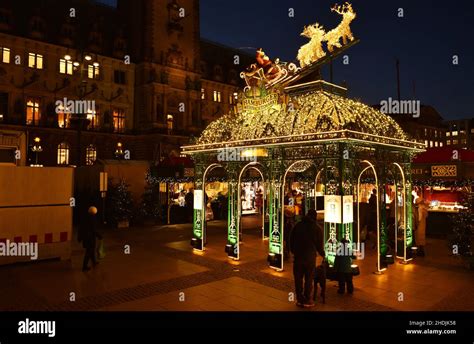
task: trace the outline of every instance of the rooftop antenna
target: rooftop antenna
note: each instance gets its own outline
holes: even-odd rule
[[[397,80],[397,92],[398,100],[400,103],[401,99],[400,82],[400,62],[398,58],[396,58],[396,62]]]

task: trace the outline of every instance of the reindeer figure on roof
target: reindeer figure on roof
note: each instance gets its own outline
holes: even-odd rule
[[[356,14],[353,10],[352,5],[347,2],[342,6],[334,5],[330,10],[342,15],[342,19],[340,23],[337,27],[330,31],[324,36],[324,40],[327,41],[327,47],[329,52],[333,52],[334,47],[339,48],[343,47],[340,42],[341,37],[344,45],[346,44],[348,40],[353,41],[354,39],[353,35],[351,31],[350,26],[351,22],[356,18]]]
[[[318,60],[326,55],[325,51],[323,50],[322,43],[324,39],[325,32],[323,27],[316,23],[305,27],[301,35],[305,37],[310,38],[310,42],[304,45],[299,49],[297,57],[301,67],[305,67],[313,62]]]

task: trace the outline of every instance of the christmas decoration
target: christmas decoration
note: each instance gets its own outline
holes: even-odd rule
[[[161,213],[160,204],[160,200],[159,193],[160,195],[159,183],[158,179],[152,176],[150,172],[148,172],[145,177],[146,184],[145,186],[145,190],[142,196],[140,211],[140,216],[145,220],[149,220],[158,221],[160,217]]]
[[[128,189],[129,185],[125,181],[124,179],[121,179],[118,184],[112,184],[109,179],[109,195],[107,199],[107,207],[108,221],[114,224],[118,225],[121,223],[130,221],[132,217],[133,211],[133,203],[131,193]]]
[[[462,196],[462,200],[461,204],[463,207],[460,211],[451,217],[453,228],[453,234],[450,243],[454,254],[458,254],[465,259],[470,269],[474,269],[474,258],[472,244],[473,244],[474,230],[474,192],[465,192]]]
[[[301,35],[305,37],[310,38],[310,42],[304,45],[299,49],[297,58],[302,68],[308,66],[326,56],[326,54],[323,49],[322,42],[327,41],[327,48],[330,53],[334,51],[334,48],[341,48],[342,46],[340,42],[341,38],[343,44],[346,45],[348,40],[353,41],[354,37],[350,28],[350,24],[356,17],[356,13],[354,12],[350,3],[346,2],[343,6],[338,6],[337,4],[330,10],[343,16],[340,24],[332,30],[326,33],[323,27],[318,23],[311,25],[305,27]]]

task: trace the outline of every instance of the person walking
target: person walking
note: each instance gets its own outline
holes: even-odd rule
[[[311,307],[315,305],[312,299],[312,292],[314,275],[317,253],[325,257],[322,228],[317,223],[317,214],[314,209],[310,209],[307,214],[292,230],[290,239],[291,251],[294,256],[293,270],[297,300],[297,306],[302,307]]]
[[[83,247],[85,250],[85,255],[84,255],[82,271],[85,272],[90,270],[89,266],[88,268],[89,261],[92,261],[94,268],[98,263],[96,257],[96,238],[102,239],[102,236],[98,233],[97,228],[97,221],[96,216],[97,212],[97,208],[93,206],[89,207],[87,216],[81,228],[79,237],[79,241],[82,241]]]

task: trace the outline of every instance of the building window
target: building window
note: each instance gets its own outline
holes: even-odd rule
[[[466,131],[464,130],[460,130],[460,135],[465,135],[466,133]]]
[[[122,85],[126,84],[126,73],[125,71],[115,70],[114,73],[114,82],[117,84],[122,84]]]
[[[98,115],[96,110],[88,109],[87,112],[87,120],[89,120],[89,123],[87,129],[94,129],[98,128]]]
[[[31,68],[39,69],[43,69],[43,55],[38,54],[34,53],[29,53],[28,58],[28,66]]]
[[[446,136],[449,137],[451,136],[451,133],[450,132],[446,132]]]
[[[26,124],[29,125],[39,125],[40,120],[41,118],[40,103],[40,99],[38,98],[29,98],[28,100],[27,98],[26,109]]]
[[[440,147],[443,147],[444,146],[443,142],[440,142]]]
[[[172,114],[168,114],[167,117],[167,127],[168,133],[169,135],[172,131],[174,126],[174,116]]]
[[[59,66],[59,70],[60,74],[65,74],[72,75],[73,73],[73,62],[70,60],[60,59]]]
[[[58,145],[57,154],[57,164],[60,165],[68,165],[69,163],[69,145],[66,143],[64,142]]]
[[[424,128],[424,134],[426,138],[428,135],[428,129],[426,128]]]
[[[95,146],[91,144],[86,149],[86,165],[93,165],[95,162],[97,158],[97,150]]]
[[[449,145],[451,145],[451,140],[447,140],[446,144]]]
[[[471,128],[470,132],[472,133],[470,134],[474,134],[474,128]]]
[[[219,91],[214,91],[213,94],[213,98],[214,102],[221,102],[221,92]]]
[[[454,136],[458,136],[458,131],[452,131],[451,135]]]
[[[457,145],[458,144],[458,140],[454,140],[452,141],[453,145]]]
[[[124,132],[125,126],[125,111],[122,109],[114,109],[113,113],[113,117],[114,131],[117,132]]]
[[[425,140],[425,147],[428,147],[428,140]]]
[[[438,141],[435,141],[435,147],[438,147],[439,145]]]
[[[438,136],[438,131],[436,130],[435,129],[434,134],[435,138],[439,137]]]
[[[88,78],[91,79],[98,79],[99,77],[99,66],[98,64],[94,64],[92,65],[88,65]]]
[[[0,61],[4,63],[10,63],[10,49],[8,48],[0,47]]]
[[[201,91],[201,99],[204,100],[206,99],[206,93],[204,88],[202,88]]]
[[[429,147],[432,148],[433,146],[433,141],[430,141],[429,143]]]
[[[71,114],[66,112],[65,113],[63,109],[58,109],[61,111],[59,112],[58,113],[58,126],[61,128],[67,128],[70,126],[70,122]]]
[[[466,139],[462,139],[461,142],[462,145],[466,145],[467,144],[467,140]]]

